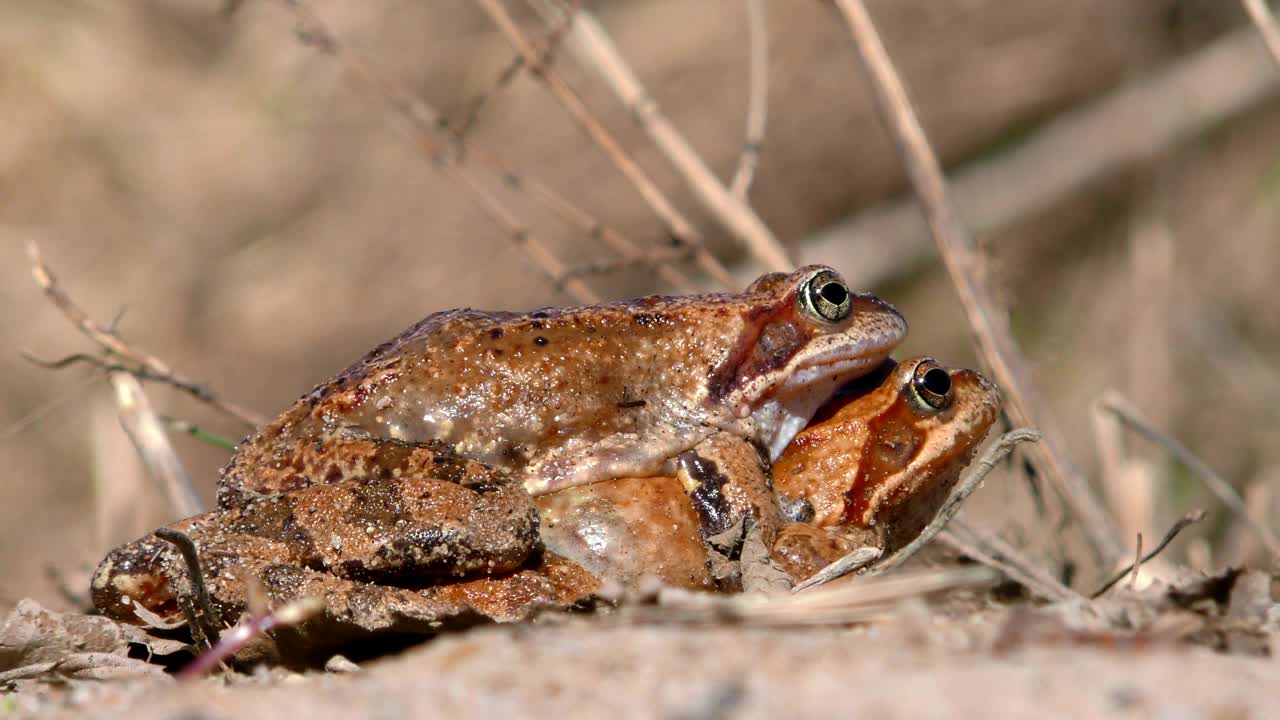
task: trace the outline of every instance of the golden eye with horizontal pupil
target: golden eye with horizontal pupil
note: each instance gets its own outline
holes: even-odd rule
[[[841,277],[833,271],[824,269],[805,281],[800,293],[802,305],[806,311],[827,322],[838,322],[848,318],[851,306],[851,293]]]
[[[914,372],[911,384],[911,390],[914,396],[924,408],[940,411],[946,408],[952,402],[952,387],[951,376],[946,370],[936,363],[931,361],[924,361],[917,366]]]

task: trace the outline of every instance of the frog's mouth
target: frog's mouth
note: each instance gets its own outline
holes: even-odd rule
[[[776,460],[794,437],[806,427],[820,407],[833,397],[845,383],[865,375],[882,366],[892,367],[893,361],[888,359],[889,348],[885,348],[881,353],[851,357],[846,356],[829,362],[811,362],[802,365],[790,374],[785,382],[773,392],[750,414],[756,425],[759,440],[768,451],[771,461]]]

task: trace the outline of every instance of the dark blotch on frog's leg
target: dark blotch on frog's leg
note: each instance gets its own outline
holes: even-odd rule
[[[678,459],[681,469],[691,478],[697,481],[698,485],[690,494],[691,501],[699,516],[701,533],[704,540],[728,530],[733,521],[733,513],[727,498],[723,492],[723,488],[728,482],[728,478],[722,473],[714,462],[700,456],[694,451],[690,450],[681,454]]]

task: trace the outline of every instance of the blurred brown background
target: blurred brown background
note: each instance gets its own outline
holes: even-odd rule
[[[6,2],[0,24],[0,221],[4,351],[0,356],[0,599],[57,597],[44,569],[54,566],[74,580],[110,547],[170,519],[158,491],[141,499],[131,528],[97,528],[94,483],[122,483],[141,474],[100,373],[84,368],[47,372],[18,357],[24,347],[46,358],[93,349],[43,298],[30,280],[22,242],[35,238],[68,291],[104,324],[124,308],[120,334],[235,401],[271,415],[374,345],[431,311],[460,306],[515,309],[569,301],[553,290],[504,233],[404,138],[389,104],[353,81],[343,62],[297,39],[297,20],[282,3],[187,0],[104,2]],[[992,265],[992,276],[1080,467],[1099,474],[1089,403],[1105,387],[1116,387],[1268,510],[1268,488],[1280,487],[1278,337],[1280,84],[1236,3],[1207,0],[1021,0],[881,0],[870,7]],[[751,203],[803,262],[826,262],[902,307],[913,326],[904,354],[926,352],[952,364],[976,362],[951,288],[906,200],[906,181],[877,118],[845,29],[820,2],[768,0],[770,116]],[[455,118],[487,95],[470,140],[548,183],[640,242],[663,242],[661,226],[628,185],[540,86],[525,76],[493,89],[515,54],[471,2],[326,2],[315,5],[340,38],[385,74]],[[747,90],[746,13],[741,0],[588,2],[662,106],[722,178],[732,174],[742,143]],[[1173,552],[1213,566],[1255,551],[1223,510],[1162,454],[1135,440],[1124,483],[1108,487],[1127,531],[1158,537],[1171,517],[1198,505],[1213,511]],[[740,248],[721,233],[592,72],[565,53],[554,60],[592,107],[704,232],[719,256],[745,279],[758,271]],[[1025,481],[1012,476],[990,481],[968,511],[1016,537],[1035,522]],[[563,259],[607,258],[607,251],[535,205],[513,205]],[[237,438],[244,428],[167,388],[150,386],[159,411]],[[207,498],[226,453],[187,436],[173,439]],[[602,296],[623,297],[660,288],[647,271],[592,279]],[[523,8],[517,18],[538,38],[548,29]]]

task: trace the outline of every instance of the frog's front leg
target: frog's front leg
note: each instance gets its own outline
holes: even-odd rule
[[[745,569],[736,564],[743,552],[743,543],[749,540],[760,544],[767,554],[785,521],[772,486],[768,462],[756,446],[729,433],[718,433],[677,457],[677,477],[684,486],[699,516],[702,536],[715,575],[724,577],[727,568],[731,575]],[[745,587],[751,584],[746,577],[741,577]]]

